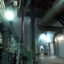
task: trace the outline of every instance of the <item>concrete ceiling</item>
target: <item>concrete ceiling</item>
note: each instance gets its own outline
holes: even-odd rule
[[[46,13],[48,9],[50,9],[55,1],[56,0],[31,0],[31,2],[28,8],[28,11],[26,12],[30,12],[29,11],[40,16],[41,16],[45,13]],[[26,6],[26,4],[27,0],[22,0],[21,7],[22,8]]]

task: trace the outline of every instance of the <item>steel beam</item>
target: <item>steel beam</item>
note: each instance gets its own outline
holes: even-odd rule
[[[64,28],[64,27],[60,27],[54,26],[43,26],[39,29],[42,31],[56,31],[54,32],[58,31],[62,31]]]

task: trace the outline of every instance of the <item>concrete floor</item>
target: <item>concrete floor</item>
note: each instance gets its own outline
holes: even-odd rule
[[[41,56],[37,56],[36,59],[37,63],[35,64],[64,64],[64,58],[58,58],[55,56],[47,56],[39,55]]]

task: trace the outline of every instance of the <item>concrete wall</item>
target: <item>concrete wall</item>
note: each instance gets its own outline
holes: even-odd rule
[[[39,40],[40,35],[44,33],[48,35],[47,36],[50,38],[50,42],[53,42],[54,34],[56,33],[52,32],[49,31],[45,32],[39,30],[36,25],[37,23],[38,22],[42,19],[40,18],[35,18],[35,23],[36,21],[35,25],[35,29],[36,27],[35,32],[35,39],[36,37],[35,41],[35,45],[36,53],[40,53],[40,46],[43,45],[45,46],[45,51],[44,49],[45,53],[48,51],[48,46],[47,45],[48,41],[47,41],[43,39],[44,40]]]
[[[58,40],[58,56],[60,57],[64,57],[64,40],[60,40],[59,42]]]
[[[22,22],[22,18],[18,18],[14,23],[13,21],[13,27],[15,31],[17,36],[21,38],[21,28]]]
[[[24,20],[24,44],[26,47],[28,51],[30,51],[30,47],[31,39],[31,32],[30,34],[31,29],[30,22],[31,24],[31,19],[29,17],[25,17]]]
[[[25,17],[24,20],[24,45],[29,52],[30,50],[30,41],[31,43],[30,37],[31,37],[30,33],[31,29],[30,30],[31,26],[30,25],[31,21],[29,17]],[[18,18],[13,24],[13,27],[16,33],[17,37],[19,37],[21,40],[21,28],[22,22],[22,18]]]

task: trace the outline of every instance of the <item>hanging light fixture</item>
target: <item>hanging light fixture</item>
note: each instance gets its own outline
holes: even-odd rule
[[[14,18],[14,11],[7,10],[5,13],[5,19],[9,21],[13,20]]]

